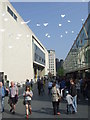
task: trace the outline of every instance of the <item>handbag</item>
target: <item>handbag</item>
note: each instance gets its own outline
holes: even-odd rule
[[[60,95],[58,101],[61,102],[61,97]]]

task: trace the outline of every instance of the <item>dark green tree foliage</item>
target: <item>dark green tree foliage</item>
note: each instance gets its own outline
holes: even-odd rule
[[[64,70],[62,66],[60,69],[59,67],[58,73],[57,71],[58,76],[64,76]]]

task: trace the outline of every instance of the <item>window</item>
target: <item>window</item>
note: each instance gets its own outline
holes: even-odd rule
[[[32,36],[33,40],[35,40],[42,48],[44,50],[43,46],[40,44],[38,40],[36,40],[34,36]]]
[[[17,22],[17,17],[14,13],[14,18]]]
[[[39,57],[40,62],[41,61],[41,57]]]
[[[42,62],[44,62],[44,59],[42,57]]]
[[[8,7],[7,6],[7,10],[11,15],[12,17],[13,15],[13,14],[12,10]]]
[[[45,64],[45,59],[44,62]]]
[[[7,6],[7,10],[12,17],[17,21],[17,17],[11,9]]]

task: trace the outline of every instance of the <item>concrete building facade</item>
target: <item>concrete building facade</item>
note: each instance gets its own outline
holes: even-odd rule
[[[0,72],[7,76],[7,79],[10,81],[14,80],[13,81],[21,83],[25,82],[26,79],[34,79],[36,80],[39,75],[41,77],[48,74],[49,63],[48,62],[48,52],[44,46],[43,46],[35,35],[24,21],[13,7],[9,1],[8,0],[4,0],[7,2],[3,2],[3,0],[1,0],[0,3]]]

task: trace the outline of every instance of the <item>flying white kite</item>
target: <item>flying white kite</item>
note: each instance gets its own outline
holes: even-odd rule
[[[65,16],[65,14],[62,14],[61,17],[64,18]]]
[[[59,27],[63,26],[61,25],[63,24],[59,24]]]
[[[48,23],[47,23],[42,24],[46,27],[47,25],[48,27]]]
[[[69,23],[72,21],[68,20],[68,24]]]
[[[59,36],[62,38],[63,36],[64,35]]]
[[[74,31],[71,32],[74,33]]]
[[[25,22],[21,22],[21,24],[27,24],[32,20],[29,20]]]
[[[47,37],[50,38],[52,36],[48,35]]]
[[[85,19],[81,19],[83,23],[84,20]]]
[[[47,38],[48,34],[48,33],[46,33],[45,35]]]
[[[66,35],[68,32],[69,31],[65,31]]]
[[[37,24],[38,28],[40,25],[41,24]]]

